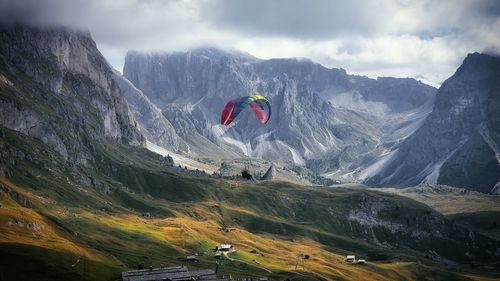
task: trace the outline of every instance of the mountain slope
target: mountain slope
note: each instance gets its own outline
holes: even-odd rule
[[[349,75],[342,69],[329,69],[307,60],[295,59],[281,59],[261,60],[245,54],[226,52],[218,49],[204,48],[181,53],[163,53],[143,54],[131,51],[127,54],[123,74],[159,108],[176,129],[177,134],[189,144],[189,152],[195,156],[229,157],[236,154],[307,166],[317,172],[339,177],[352,172],[412,133],[429,112],[434,98],[435,89],[412,79],[380,78],[376,80],[364,77]],[[219,115],[226,101],[232,98],[249,94],[256,91],[267,96],[273,106],[273,115],[265,127],[257,122],[251,112],[243,112],[232,126],[226,127],[219,125]]]
[[[445,275],[458,281],[464,277],[457,274],[442,272],[439,268],[442,263],[455,264],[460,267],[472,260],[479,265],[490,263],[499,254],[500,244],[454,224],[428,207],[409,199],[361,189],[305,187],[277,182],[261,184],[237,184],[205,178],[195,178],[179,175],[161,165],[154,154],[142,149],[127,146],[102,143],[99,147],[99,171],[93,174],[95,187],[85,187],[74,181],[86,173],[77,171],[72,178],[65,178],[65,161],[56,153],[41,153],[36,151],[48,149],[42,142],[2,128],[2,156],[10,152],[17,165],[12,166],[10,180],[0,179],[2,186],[21,195],[13,196],[0,191],[1,204],[0,218],[8,223],[1,224],[0,252],[14,255],[17,259],[9,259],[1,265],[11,269],[1,271],[17,274],[10,266],[18,259],[17,251],[24,246],[26,252],[44,252],[47,247],[60,254],[51,254],[54,260],[39,258],[37,253],[33,259],[57,267],[55,278],[72,274],[86,280],[94,280],[115,274],[122,268],[132,268],[141,263],[178,265],[188,253],[199,253],[200,263],[196,267],[209,267],[213,265],[212,248],[219,243],[230,243],[236,246],[238,259],[248,262],[248,266],[222,261],[220,271],[238,276],[266,275],[279,279],[294,276],[295,251],[310,253],[312,259],[308,261],[307,272],[326,279],[339,278],[343,276],[369,276],[373,280],[399,279],[402,275],[409,279],[419,279],[418,274]],[[343,264],[342,259],[349,252],[370,259],[366,268]],[[80,255],[88,262],[88,271],[71,272],[72,257]],[[33,161],[22,157],[21,152],[38,156]],[[274,273],[268,273],[258,268],[264,266]],[[393,258],[407,262],[390,263]],[[416,268],[415,258],[423,262]],[[259,255],[252,254],[251,250],[257,250]],[[104,184],[107,189],[97,189]],[[151,217],[142,217],[147,212]]]
[[[489,192],[500,179],[499,151],[500,141],[498,112],[500,112],[500,84],[498,78],[500,74],[500,58],[487,55],[475,53],[469,55],[454,75],[444,82],[439,90],[433,110],[419,129],[412,135],[395,148],[390,159],[378,173],[367,180],[368,184],[381,185],[412,186],[420,183],[445,184],[467,188],[484,192]]]
[[[138,145],[143,142],[143,138],[137,129],[120,90],[113,79],[112,69],[97,49],[89,34],[62,29],[39,29],[20,26],[0,26],[0,125],[39,139],[53,148],[72,164],[86,166],[92,159],[92,147],[88,144],[93,140],[106,138]]]
[[[458,224],[466,226],[487,236],[499,240],[500,238],[500,197],[495,195],[487,194],[480,192],[472,191],[465,189],[439,185],[435,186],[425,185],[412,187],[400,189],[396,188],[376,188],[376,190],[401,195],[415,200],[424,203]]]
[[[132,85],[131,82],[115,71],[113,75],[113,80],[116,82],[137,122],[139,123],[141,128],[140,131],[149,140],[153,141],[159,145],[171,148],[175,150],[186,150],[186,143],[176,134],[175,129],[170,122],[166,119],[158,108],[139,90]]]
[[[214,266],[213,249],[219,243],[233,243],[239,251],[231,256],[243,262],[222,259],[219,272],[237,277],[263,275],[280,280],[304,275],[313,279],[358,279],[387,280],[439,278],[466,281],[466,274],[444,271],[444,264],[454,264],[462,270],[471,261],[478,264],[478,271],[467,271],[469,275],[497,276],[484,271],[498,257],[500,245],[495,241],[453,223],[427,206],[406,198],[360,189],[301,186],[280,182],[254,183],[221,179],[204,175],[192,176],[166,164],[158,155],[138,145],[143,140],[126,106],[120,107],[124,102],[124,95],[113,74],[87,35],[58,29],[40,30],[27,27],[3,28],[0,54],[2,59],[0,96],[14,116],[3,116],[0,128],[0,165],[2,172],[0,179],[0,271],[2,279],[52,279],[115,280],[120,271],[140,266],[180,265],[188,254],[198,253],[200,262],[189,267],[206,268]],[[370,259],[365,266],[348,265],[341,260],[350,252]],[[312,255],[300,272],[292,269],[298,252]],[[57,56],[47,50],[58,50],[63,45],[67,56]],[[26,126],[36,117],[40,130]],[[21,43],[37,46],[12,48],[7,45]],[[62,146],[54,145],[49,136],[60,138]],[[73,267],[77,256],[81,256],[83,261]],[[286,92],[279,94],[286,99]],[[79,162],[83,154],[85,162]]]

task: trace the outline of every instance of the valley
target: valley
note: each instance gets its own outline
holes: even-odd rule
[[[99,162],[110,167],[105,173],[94,174],[95,180],[91,187],[84,187],[76,182],[87,173],[74,172],[71,179],[61,173],[66,169],[63,161],[55,153],[39,154],[34,161],[27,161],[21,152],[36,151],[45,147],[39,141],[27,139],[14,132],[2,128],[2,148],[15,152],[15,164],[10,171],[11,179],[1,178],[1,185],[19,195],[14,196],[1,192],[1,204],[2,230],[0,251],[4,257],[9,256],[8,262],[2,263],[2,279],[17,276],[33,278],[44,268],[52,268],[51,275],[46,275],[42,280],[81,278],[85,280],[113,280],[121,271],[141,265],[150,266],[186,264],[185,255],[198,253],[199,263],[186,265],[191,268],[210,268],[214,266],[213,248],[220,243],[232,243],[237,251],[231,257],[245,262],[221,260],[220,273],[235,277],[264,276],[280,279],[300,276],[299,280],[342,279],[385,280],[390,279],[416,279],[428,276],[445,279],[482,280],[486,277],[496,277],[495,273],[486,273],[480,264],[474,269],[459,264],[466,262],[457,255],[456,249],[466,249],[477,254],[477,260],[484,260],[484,267],[491,262],[488,252],[480,253],[466,245],[455,244],[455,250],[426,241],[426,234],[438,240],[433,231],[437,230],[447,234],[449,222],[424,205],[403,197],[355,188],[306,187],[283,182],[249,183],[184,176],[164,167],[153,153],[120,145],[107,146]],[[343,261],[346,254],[354,254],[369,259],[367,265],[352,265]],[[299,271],[294,270],[296,253],[308,253],[311,257]],[[477,235],[472,241],[480,248],[499,243]],[[397,226],[406,223],[406,217],[419,220],[419,224],[410,227],[409,233]],[[29,254],[31,262],[23,265],[23,273],[16,270],[25,254]],[[439,253],[440,259],[427,257],[425,248]],[[454,264],[452,271],[441,269],[442,261]],[[71,268],[77,256],[82,256],[86,262]],[[460,227],[453,226],[453,232],[461,233]],[[107,190],[96,188],[101,184],[108,186]],[[390,213],[393,208],[398,210],[397,217]]]
[[[499,280],[498,195],[486,195],[497,182],[497,129],[494,113],[498,105],[494,80],[499,58],[471,53],[457,73],[438,90],[414,79],[382,77],[376,79],[348,74],[345,70],[325,67],[305,59],[259,59],[244,53],[205,48],[175,53],[127,53],[123,75],[114,70],[100,52],[90,33],[64,28],[39,28],[26,25],[0,25],[0,258],[0,280],[118,280],[122,271],[140,268],[187,265],[191,269],[219,268],[217,273],[234,279],[266,277],[275,280]],[[235,95],[246,95],[254,91],[267,93],[275,112],[266,127],[259,125],[252,114],[244,111],[228,128],[219,124],[220,105]],[[230,243],[236,251],[215,260],[215,246]],[[347,254],[368,261],[363,264],[346,262]],[[459,189],[441,185],[450,182],[463,182],[465,186]],[[468,87],[476,89],[471,100],[464,101]],[[254,174],[253,180],[244,180],[242,170]],[[187,256],[195,256],[198,262],[188,263]]]

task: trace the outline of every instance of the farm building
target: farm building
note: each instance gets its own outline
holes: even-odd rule
[[[229,277],[221,277],[217,276],[216,270],[212,269],[203,269],[199,270],[189,271],[187,267],[183,266],[176,266],[178,267],[153,268],[142,270],[137,270],[122,272],[121,277],[122,281],[154,281],[159,280],[182,281],[202,280],[219,281],[230,281]]]
[[[345,259],[346,262],[348,262],[352,263],[356,261],[355,255],[348,255]]]
[[[233,246],[230,244],[222,244],[218,246],[217,249],[219,251],[228,251],[232,250]]]
[[[191,256],[187,256],[186,259],[187,262],[198,262],[197,256],[193,255],[189,255]]]
[[[255,278],[251,277],[243,277],[245,278],[241,278],[240,281],[268,281],[268,278],[266,277]]]

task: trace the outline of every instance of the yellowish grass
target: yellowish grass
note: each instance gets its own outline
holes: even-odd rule
[[[0,210],[0,243],[18,243],[31,245],[51,249],[56,249],[73,253],[77,256],[83,256],[93,260],[109,263],[109,258],[97,251],[79,245],[73,242],[44,217],[39,214],[35,209],[23,207],[3,192],[0,192],[0,200],[3,206]],[[40,205],[40,199],[4,178],[0,178],[0,182],[15,191],[30,199],[35,206]]]
[[[238,253],[236,258],[256,267],[262,267],[272,271],[295,271],[296,257],[297,252],[310,255],[310,259],[305,261],[303,269],[301,265],[297,269],[313,273],[328,279],[341,278],[353,280],[380,280],[397,279],[404,275],[411,280],[411,273],[408,267],[409,263],[392,264],[389,266],[385,264],[371,263],[364,265],[354,265],[343,262],[344,256],[327,251],[323,245],[309,239],[299,239],[291,241],[274,235],[261,234],[257,235],[240,228],[230,228],[227,233],[215,220],[197,220],[184,216],[161,219],[148,219],[131,215],[109,216],[103,217],[87,212],[80,215],[103,225],[101,226],[140,233],[158,241],[166,242],[173,247],[181,252],[189,253],[189,249],[199,241],[205,241],[212,248],[221,243],[230,243],[236,248]],[[259,254],[251,254],[250,250],[256,250]],[[214,254],[211,250],[204,254]]]
[[[317,242],[306,238],[290,238],[267,234],[256,234],[237,227],[223,229],[219,223],[220,215],[212,209],[218,204],[225,209],[255,215],[249,210],[219,202],[206,202],[189,205],[177,204],[173,207],[183,211],[175,212],[176,216],[161,219],[145,218],[132,214],[106,214],[99,212],[73,208],[70,213],[65,211],[65,207],[47,203],[46,201],[5,179],[0,177],[0,182],[31,200],[35,207],[32,209],[23,207],[0,191],[0,200],[3,206],[0,210],[0,243],[19,243],[67,251],[98,261],[114,265],[122,263],[107,254],[78,244],[71,234],[64,233],[40,213],[50,214],[68,222],[72,216],[89,222],[104,229],[112,229],[141,235],[153,241],[168,245],[181,253],[189,254],[193,251],[204,251],[205,256],[214,254],[212,250],[218,244],[229,243],[235,246],[237,252],[229,255],[256,268],[264,268],[273,272],[284,271],[295,271],[297,253],[309,254],[310,258],[299,265],[297,274],[309,272],[330,280],[336,279],[357,280],[411,280],[416,278],[414,274],[418,267],[415,263],[409,262],[382,263],[370,262],[364,265],[356,265],[343,262],[344,256],[330,251]],[[41,228],[40,232],[21,225],[17,222],[35,223]],[[471,275],[470,278],[477,280],[489,280]],[[185,211],[187,207],[191,208],[187,215]],[[98,237],[104,241],[107,237]],[[250,251],[257,250],[256,254]]]

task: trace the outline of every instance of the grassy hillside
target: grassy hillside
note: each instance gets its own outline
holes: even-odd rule
[[[422,186],[410,187],[402,189],[392,188],[373,188],[372,190],[384,192],[404,196],[423,203],[431,207],[444,215],[451,215],[461,213],[470,213],[479,212],[487,210],[491,211],[500,212],[500,196],[487,194],[479,192],[467,190],[462,188],[456,188],[442,185],[438,186],[428,186],[424,185]]]
[[[238,251],[221,262],[220,273],[234,276],[268,276],[277,280],[294,277],[298,280],[332,279],[341,280],[397,280],[430,279],[467,280],[498,276],[495,270],[484,271],[495,253],[484,250],[499,247],[495,242],[478,234],[470,241],[463,237],[468,232],[425,205],[400,196],[350,188],[306,187],[280,182],[253,184],[179,175],[161,164],[156,155],[146,150],[106,141],[89,144],[93,152],[93,166],[73,167],[39,141],[2,128],[0,132],[1,166],[6,176],[0,178],[1,189],[0,194],[0,280],[14,280],[36,278],[43,280],[115,280],[120,272],[140,265],[149,266],[185,264],[184,256],[198,253],[200,262],[187,265],[193,268],[214,267],[213,250],[218,243],[234,244]],[[366,265],[346,264],[343,259],[349,252],[370,260]],[[296,253],[308,254],[311,258],[295,271]],[[477,260],[475,269],[469,268],[466,252]],[[72,268],[77,256],[82,256],[82,261]],[[444,263],[455,265],[446,270]]]
[[[446,186],[419,186],[402,189],[389,188],[373,189],[375,190],[403,196],[410,198],[423,203],[441,213],[454,223],[466,227],[498,241],[500,241],[500,196],[471,191],[461,188],[457,188]]]
[[[481,211],[483,212],[461,213],[448,216],[449,219],[456,222],[458,224],[462,225],[479,232],[487,236],[500,241],[500,212],[490,211]]]

